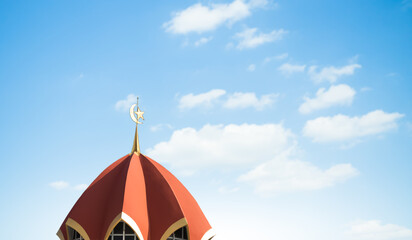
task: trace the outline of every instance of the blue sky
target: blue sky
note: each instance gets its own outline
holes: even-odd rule
[[[2,155],[0,173],[2,229],[11,234],[8,239],[40,238],[57,239],[55,233],[66,215],[86,186],[107,166],[130,151],[135,127],[127,111],[137,95],[146,121],[139,127],[141,151],[160,162],[179,178],[197,199],[217,233],[216,240],[240,238],[252,233],[253,239],[330,240],[371,239],[375,240],[412,239],[412,148],[412,96],[412,2],[408,0],[390,1],[273,1],[260,0],[207,1],[60,1],[0,1],[0,107],[3,114],[0,120],[0,148]]]

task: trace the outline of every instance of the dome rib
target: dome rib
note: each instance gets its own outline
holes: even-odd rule
[[[139,157],[142,167],[146,185],[146,191],[147,205],[149,220],[150,231],[149,235],[149,239],[161,239],[162,236],[171,225],[184,217],[183,212],[178,202],[172,189],[156,166],[143,155],[140,153]]]
[[[122,208],[122,212],[126,214],[136,225],[141,233],[143,240],[147,240],[149,231],[148,214],[147,202],[146,193],[146,185],[142,166],[140,162],[140,158],[138,154],[132,154],[131,159],[128,170],[127,177],[125,184],[125,191],[123,204]]]
[[[180,205],[188,225],[189,233],[189,239],[201,239],[205,235],[207,231],[211,230],[211,226],[204,215],[200,207],[194,198],[186,188],[176,177],[160,164],[148,157],[147,157],[151,162],[159,171],[166,180],[171,187],[175,194],[176,198]]]

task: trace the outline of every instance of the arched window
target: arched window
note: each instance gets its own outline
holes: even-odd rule
[[[68,227],[69,235],[69,240],[84,240],[84,239],[77,231],[70,227]]]
[[[188,240],[188,232],[186,227],[187,226],[183,227],[179,229],[178,229],[167,238],[167,240]]]
[[[107,240],[139,240],[139,239],[131,227],[124,222],[122,221],[120,221],[115,227],[110,235]]]

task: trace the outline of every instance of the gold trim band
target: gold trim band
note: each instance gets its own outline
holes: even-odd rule
[[[90,239],[87,233],[81,225],[74,220],[70,218],[68,218],[66,222],[66,230],[69,235],[69,232],[67,227],[70,227],[75,230],[86,240],[90,240]]]
[[[61,230],[59,228],[59,230],[56,235],[61,239],[59,240],[65,240],[64,236]]]
[[[167,240],[168,237],[174,232],[178,229],[187,225],[187,220],[184,218],[182,218],[174,223],[167,229],[163,235],[160,240]]]
[[[123,213],[119,213],[112,221],[107,230],[105,236],[104,240],[108,239],[108,238],[116,225],[121,221],[121,214]]]

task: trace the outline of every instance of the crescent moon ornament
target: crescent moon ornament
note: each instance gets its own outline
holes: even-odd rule
[[[139,119],[143,119],[144,120],[143,114],[145,113],[143,112],[142,112],[138,106],[138,102],[139,98],[137,96],[137,102],[131,106],[129,111],[131,119],[136,123],[135,137],[134,140],[132,150],[130,154],[131,155],[136,154],[134,153],[140,154],[140,148],[138,134],[138,124],[142,124],[142,122],[139,122]],[[135,111],[135,107],[136,109],[138,111]]]
[[[129,112],[130,112],[130,116],[133,121],[138,124],[144,124],[138,120],[140,119],[143,119],[144,120],[143,114],[145,113],[141,111],[140,112],[139,106],[138,108],[137,104],[133,104],[130,109]],[[137,111],[134,111],[134,110],[137,105]]]

